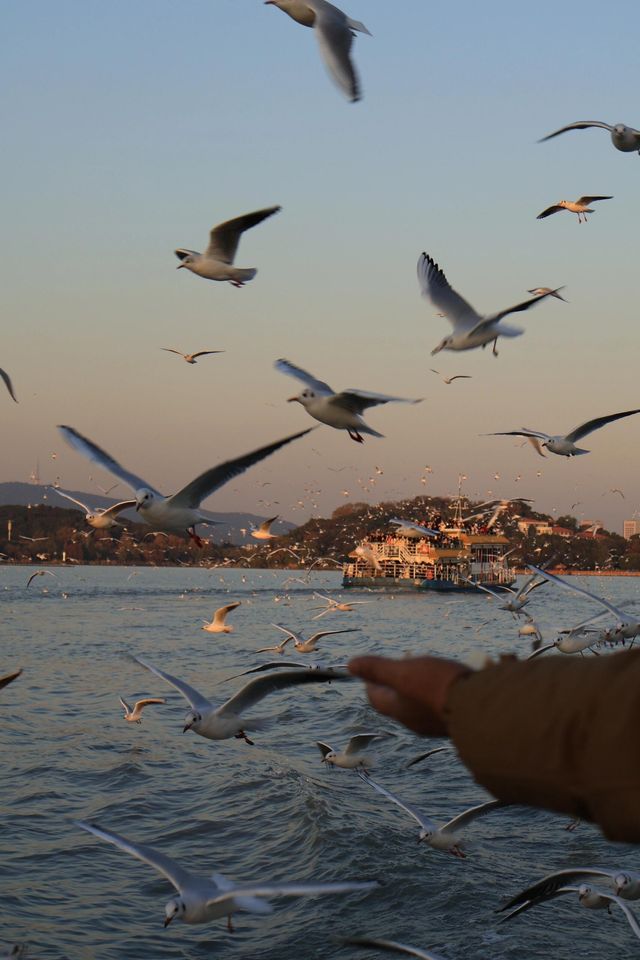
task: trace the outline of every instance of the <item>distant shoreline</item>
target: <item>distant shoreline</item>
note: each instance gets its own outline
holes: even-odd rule
[[[586,576],[609,577],[636,577],[640,576],[640,571],[604,570],[589,570],[567,569],[563,568],[559,569],[553,568],[548,571],[557,576]],[[515,569],[516,575],[523,575],[531,574],[527,567],[522,569]]]

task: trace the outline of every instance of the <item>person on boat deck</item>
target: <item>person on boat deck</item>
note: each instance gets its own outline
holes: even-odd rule
[[[421,735],[450,737],[459,755],[478,783],[502,800],[548,809],[599,824],[607,839],[640,843],[640,678],[640,650],[629,650],[595,658],[554,658],[520,661],[510,656],[477,671],[453,660],[427,656],[397,660],[373,656],[356,657],[349,664],[349,671],[366,682],[369,699],[374,708]]]

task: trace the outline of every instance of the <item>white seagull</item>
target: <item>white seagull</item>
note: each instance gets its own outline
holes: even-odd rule
[[[161,670],[139,657],[133,657],[135,661],[177,689],[189,703],[191,708],[185,718],[183,733],[191,729],[202,737],[213,740],[240,739],[253,746],[244,730],[262,726],[262,721],[253,719],[243,720],[241,714],[273,692],[301,684],[352,680],[351,674],[322,670],[312,671],[294,670],[251,680],[227,701],[218,707],[185,682]]]
[[[610,883],[616,895],[628,900],[635,900],[640,899],[640,874],[631,873],[627,871],[585,867],[574,867],[553,872],[517,894],[495,912],[501,913],[523,905],[527,903],[551,896],[561,887],[586,879],[594,879]]]
[[[89,459],[98,463],[134,490],[136,495],[136,509],[144,521],[153,528],[159,530],[187,531],[190,537],[201,547],[202,542],[195,532],[195,525],[199,523],[217,523],[201,515],[200,503],[217,489],[290,442],[305,435],[309,430],[302,431],[236,459],[225,462],[204,472],[175,494],[166,497],[139,477],[126,470],[105,451],[71,427],[60,425],[59,429],[69,444]]]
[[[260,540],[268,540],[278,538],[278,534],[271,533],[270,526],[278,519],[278,515],[277,515],[264,521],[257,526],[251,524],[250,535],[253,539]]]
[[[373,780],[359,769],[357,772],[361,779],[390,800],[410,815],[420,826],[418,842],[424,842],[434,849],[446,852],[460,858],[466,858],[460,847],[460,837],[459,830],[477,818],[495,809],[511,805],[506,802],[498,800],[492,800],[475,806],[458,815],[440,827],[433,821],[411,805],[401,800],[394,794]]]
[[[166,352],[171,352],[183,358],[188,364],[196,364],[198,358],[202,356],[217,354],[224,352],[220,350],[208,350],[200,351],[189,354],[182,353],[181,351],[171,348],[160,348]]]
[[[568,893],[577,893],[579,903],[586,908],[597,910],[605,909],[610,913],[611,904],[618,906],[623,912],[630,926],[636,937],[640,938],[640,926],[635,916],[623,899],[617,896],[600,891],[595,890],[586,883],[579,886],[570,885],[557,887],[553,892],[526,902],[502,918],[500,922],[504,922],[529,909],[546,901]]]
[[[159,698],[148,698],[139,700],[135,703],[133,708],[120,696],[120,702],[125,712],[124,719],[129,722],[134,722],[138,724],[142,723],[142,712],[145,706],[155,704],[165,704],[166,700]]]
[[[440,536],[439,531],[429,528],[415,522],[397,518],[391,518],[388,522],[397,526],[398,527],[397,534],[405,536],[412,531],[417,532],[425,537],[432,538]]]
[[[612,199],[612,196],[582,196],[575,201],[570,201],[562,200],[548,207],[537,216],[538,220],[546,218],[556,213],[566,210],[577,214],[578,222],[587,222],[587,213],[593,214],[594,210],[590,208],[590,204],[597,201]]]
[[[18,402],[15,394],[11,379],[8,373],[1,368],[0,369],[0,377],[3,381],[11,398],[17,403]]]
[[[121,526],[117,519],[118,514],[124,510],[136,507],[136,500],[128,500],[117,503],[108,508],[95,510],[68,494],[55,487],[52,490],[62,497],[74,503],[82,509],[85,513],[85,520],[93,529],[109,529],[115,526]]]
[[[177,891],[178,896],[171,899],[165,906],[165,928],[176,918],[187,924],[205,923],[227,915],[229,931],[233,929],[231,925],[231,915],[236,912],[246,912],[264,914],[273,912],[267,898],[282,896],[298,896],[346,893],[356,891],[369,891],[378,886],[377,882],[321,884],[267,884],[261,883],[237,885],[222,875],[214,874],[210,879],[196,875],[188,871],[164,854],[148,846],[134,843],[119,835],[93,824],[76,820],[77,826],[120,849],[147,864],[167,879]]]
[[[493,314],[482,316],[450,286],[443,272],[433,258],[423,252],[418,261],[417,271],[422,296],[430,300],[446,317],[453,327],[453,333],[442,340],[440,344],[431,351],[432,356],[444,349],[458,351],[471,349],[493,343],[493,353],[497,356],[496,347],[498,336],[516,337],[524,333],[520,329],[500,324],[502,319],[512,313],[525,311],[550,294],[545,293],[535,296],[528,300]]]
[[[175,250],[175,255],[182,261],[177,269],[185,268],[206,279],[218,281],[227,281],[238,288],[254,278],[257,273],[256,268],[238,268],[233,265],[241,237],[244,232],[281,210],[281,206],[275,206],[243,215],[218,225],[211,229],[209,246],[204,254],[189,249],[179,248]]]
[[[379,939],[363,937],[353,937],[343,940],[344,945],[357,946],[361,946],[367,948],[374,948],[386,952],[397,953],[411,956],[425,960],[442,960],[442,958],[432,952],[426,952],[418,948],[398,942],[384,939]]]
[[[530,595],[534,590],[543,585],[544,580],[539,580],[536,574],[530,577],[516,590],[510,587],[504,586],[502,589],[503,593],[498,592],[467,577],[461,577],[466,582],[474,586],[481,591],[488,594],[498,600],[504,600],[504,591],[510,595],[506,602],[501,604],[500,608],[511,613],[514,618],[520,615],[530,599]]]
[[[568,302],[565,298],[560,295],[559,291],[565,288],[562,286],[554,289],[546,287],[539,287],[527,290],[527,292],[533,295],[539,295],[546,294],[560,300],[564,302]]]
[[[453,382],[458,379],[468,379],[473,378],[469,375],[455,375],[450,377],[446,377],[438,371],[432,368],[430,368],[433,373],[438,375],[443,381],[446,385],[450,385]]]
[[[314,597],[324,600],[328,606],[321,608],[315,607],[311,609],[318,609],[322,610],[311,619],[313,620],[319,619],[329,613],[336,612],[353,612],[354,606],[374,602],[372,601],[340,601],[321,594],[314,591]]]
[[[279,646],[284,650],[284,646],[292,639],[297,653],[307,653],[315,651],[318,642],[322,637],[350,632],[355,632],[357,628],[346,628],[341,630],[321,631],[315,633],[305,640],[301,634],[297,634],[278,624],[271,624],[288,636]],[[265,648],[256,652],[267,652],[270,648]]]
[[[299,402],[311,417],[338,430],[346,430],[351,438],[359,443],[363,442],[362,432],[379,438],[383,435],[369,427],[362,419],[361,414],[369,407],[390,402],[397,402],[413,404],[420,403],[422,399],[408,399],[351,389],[336,394],[327,383],[318,380],[306,371],[284,359],[278,359],[274,365],[276,369],[307,384],[307,388],[298,395],[288,398],[288,402]]]
[[[575,445],[577,441],[612,422],[639,413],[640,408],[593,419],[580,425],[565,435],[551,435],[526,428],[514,431],[506,431],[487,434],[487,436],[520,436],[530,440],[539,454],[544,457],[541,448],[542,447],[559,456],[571,457],[589,453],[589,450],[579,448]]]
[[[29,588],[30,584],[35,578],[40,576],[49,575],[55,578],[57,575],[51,571],[43,569],[33,573],[29,578],[25,587]]]
[[[593,127],[606,129],[610,134],[612,143],[616,149],[622,152],[640,152],[640,131],[620,123],[612,125],[599,121],[580,121],[570,124],[542,138],[539,142],[544,142],[570,130],[577,129],[584,129]]]
[[[265,5],[275,5],[301,25],[314,28],[324,62],[330,75],[337,85],[353,103],[361,99],[359,81],[350,56],[351,48],[356,31],[372,36],[362,22],[351,19],[342,11],[325,0],[265,0]]]
[[[388,734],[364,734],[353,736],[344,751],[340,752],[335,751],[330,745],[320,741],[315,741],[322,756],[322,762],[345,769],[366,769],[371,766],[371,759],[364,752],[373,741],[383,738]]]
[[[241,601],[236,601],[217,609],[212,618],[211,622],[204,622],[202,629],[208,632],[215,633],[232,633],[234,628],[225,622],[227,614],[241,605]]]

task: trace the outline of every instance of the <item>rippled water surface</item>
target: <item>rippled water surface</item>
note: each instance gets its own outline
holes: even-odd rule
[[[550,870],[571,865],[640,868],[640,854],[635,847],[609,844],[589,824],[567,833],[565,818],[520,809],[500,810],[471,826],[466,835],[466,861],[417,845],[417,825],[349,771],[324,769],[314,742],[317,738],[341,747],[353,733],[393,730],[397,735],[377,748],[376,778],[441,822],[486,797],[450,751],[407,771],[405,765],[426,743],[377,716],[368,706],[359,683],[310,686],[267,698],[256,711],[272,723],[255,734],[255,747],[235,740],[214,742],[181,731],[186,705],[177,692],[127,658],[138,653],[222,702],[242,681],[221,684],[226,677],[260,661],[254,650],[281,639],[272,621],[298,630],[358,628],[320,643],[322,659],[337,662],[356,652],[437,652],[459,657],[526,648],[510,615],[479,594],[449,597],[351,592],[354,598],[372,600],[349,614],[332,614],[312,624],[313,588],[337,595],[339,574],[317,574],[308,588],[299,584],[283,589],[288,572],[88,567],[55,569],[56,577],[40,576],[25,590],[30,568],[0,568],[1,674],[22,665],[24,676],[0,693],[1,803],[3,828],[0,840],[0,946],[26,941],[34,960],[144,960],[217,957],[295,960],[381,956],[339,946],[340,935],[371,934],[432,948],[449,960],[579,958],[586,960],[637,955],[639,946],[622,917],[587,911],[572,901],[552,901],[502,927],[495,924],[493,912],[503,898]],[[199,874],[223,873],[238,881],[381,880],[373,894],[276,901],[272,916],[235,915],[236,933],[228,934],[224,919],[205,926],[161,925],[171,886],[147,866],[73,826],[73,818],[88,818],[133,840],[153,845]],[[589,616],[598,607],[548,586],[536,591],[529,607],[548,632]],[[618,602],[638,595],[638,579],[590,578],[577,582]],[[123,723],[119,695],[130,701],[143,695],[167,697],[167,705],[148,708],[141,726]],[[230,615],[233,635],[210,635],[199,628],[217,606],[238,598],[243,605]]]

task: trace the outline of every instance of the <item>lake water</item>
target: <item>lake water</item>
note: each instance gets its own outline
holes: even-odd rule
[[[1,806],[0,868],[1,872],[0,947],[28,942],[30,960],[148,960],[221,957],[261,960],[373,960],[379,953],[339,946],[339,936],[366,934],[396,939],[438,952],[448,960],[566,960],[637,956],[640,946],[622,916],[586,910],[568,898],[547,903],[506,925],[496,927],[493,912],[503,899],[553,869],[574,865],[640,869],[640,852],[633,846],[608,843],[587,823],[567,833],[565,817],[519,809],[499,810],[468,828],[465,861],[417,844],[417,825],[349,771],[325,769],[314,740],[342,747],[353,733],[392,730],[397,734],[379,746],[373,777],[441,822],[486,797],[450,750],[408,771],[404,764],[428,744],[374,714],[359,683],[311,686],[266,698],[255,713],[274,718],[269,728],[255,732],[255,747],[236,740],[213,742],[181,730],[187,705],[176,691],[127,658],[138,653],[221,702],[244,681],[220,682],[261,660],[254,651],[281,638],[272,621],[298,630],[358,628],[320,643],[322,660],[340,662],[352,654],[372,651],[393,655],[431,652],[464,658],[476,652],[528,651],[510,615],[482,595],[447,596],[348,592],[352,598],[372,600],[349,614],[331,614],[311,624],[314,588],[337,596],[340,574],[316,573],[308,587],[296,583],[283,590],[288,571],[65,567],[24,587],[33,568],[0,567],[1,674],[22,665],[24,676],[0,692]],[[235,914],[236,933],[228,933],[224,919],[203,926],[161,925],[172,887],[147,866],[73,826],[73,818],[90,819],[133,840],[155,846],[199,874],[223,873],[240,882],[380,879],[382,886],[371,894],[276,901],[273,915]],[[534,594],[529,608],[543,627],[569,626],[597,611],[593,603],[546,585]],[[577,582],[618,602],[638,596],[639,580],[593,577]],[[165,706],[149,707],[140,726],[123,722],[118,696],[131,701],[142,696],[167,697]],[[229,616],[235,633],[211,635],[199,629],[217,606],[238,599],[243,604]]]

